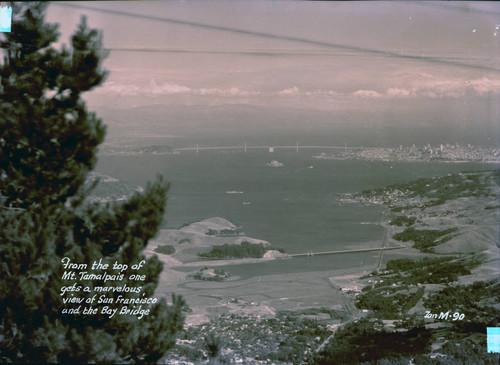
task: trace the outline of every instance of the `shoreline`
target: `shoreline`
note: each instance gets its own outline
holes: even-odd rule
[[[256,274],[245,278],[235,276],[223,281],[203,281],[187,278],[190,272],[184,269],[238,265],[247,265],[292,260],[293,256],[262,258],[192,261],[185,262],[179,261],[172,262],[158,254],[160,260],[166,264],[157,290],[158,294],[167,297],[172,293],[182,295],[193,312],[186,314],[186,326],[192,326],[209,322],[214,315],[231,313],[246,315],[254,314],[263,317],[274,317],[276,312],[282,310],[296,311],[310,308],[325,307],[340,311],[350,311],[349,322],[357,312],[352,298],[344,293],[349,289],[361,290],[364,284],[359,278],[376,269],[381,255],[375,256],[372,262],[349,268],[322,270],[315,270],[312,266],[310,271],[260,275],[256,267]],[[380,251],[382,256],[385,249],[406,248],[405,246],[397,247],[387,247],[387,236],[390,229],[388,222],[388,212],[384,211],[377,224],[385,229],[378,248],[365,248],[373,252]],[[357,252],[346,250],[340,254],[354,254],[366,252],[358,247]],[[150,249],[150,254],[157,254]]]
[[[402,212],[397,213],[390,210],[387,203],[377,222],[372,222],[385,229],[376,241],[378,246],[365,249],[374,252],[379,251],[378,255],[357,256],[365,251],[358,249],[355,254],[342,261],[351,267],[325,269],[325,265],[315,268],[314,261],[301,261],[300,265],[277,266],[283,272],[266,274],[266,270],[260,271],[257,264],[275,262],[288,262],[294,256],[278,259],[274,257],[220,260],[191,261],[199,248],[207,249],[222,242],[230,243],[247,237],[217,237],[204,235],[208,226],[216,222],[218,228],[233,227],[231,223],[221,218],[208,219],[194,224],[190,229],[165,231],[165,237],[174,240],[191,239],[191,246],[183,246],[176,260],[159,256],[161,261],[166,263],[158,288],[158,296],[174,293],[184,296],[192,311],[187,317],[187,324],[194,325],[206,322],[220,314],[254,314],[265,317],[282,310],[296,311],[309,308],[327,307],[336,310],[349,309],[350,319],[359,312],[354,305],[354,296],[368,284],[369,280],[361,277],[383,268],[389,260],[401,258],[418,259],[425,257],[454,256],[461,254],[486,255],[488,260],[469,275],[460,278],[458,282],[463,283],[491,278],[498,274],[493,257],[500,256],[496,241],[498,230],[496,226],[496,211],[483,209],[492,202],[490,196],[480,197],[460,197],[435,206],[409,208]],[[416,230],[441,230],[451,227],[457,227],[459,231],[448,240],[440,243],[433,247],[434,252],[421,252],[412,241],[404,243],[394,239],[394,235],[403,231],[410,226]],[[210,267],[253,265],[248,268],[253,271],[251,276],[240,275],[245,271],[236,271],[235,276],[225,281],[203,281],[187,278],[189,270],[205,266]],[[414,218],[414,222],[409,225],[393,225],[390,221],[401,216]],[[198,231],[192,228],[202,226]]]

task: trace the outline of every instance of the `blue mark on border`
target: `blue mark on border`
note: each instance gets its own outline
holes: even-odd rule
[[[500,327],[487,327],[487,349],[488,353],[500,353]]]
[[[12,8],[7,6],[0,6],[0,32],[11,32],[12,14]]]

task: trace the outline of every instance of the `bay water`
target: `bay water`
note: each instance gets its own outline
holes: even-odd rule
[[[384,211],[383,207],[339,203],[337,198],[346,193],[353,193],[397,183],[408,182],[416,179],[466,171],[477,171],[498,168],[497,164],[421,162],[402,162],[318,159],[314,157],[325,151],[321,150],[277,150],[273,153],[263,150],[217,150],[183,151],[177,154],[154,155],[148,154],[126,155],[101,155],[95,171],[111,176],[132,186],[144,186],[158,174],[162,174],[171,184],[163,229],[178,228],[185,224],[212,217],[219,217],[227,219],[240,227],[247,236],[264,240],[291,253],[317,252],[321,251],[381,247],[384,230],[378,224]],[[296,258],[251,265],[232,265],[225,268],[233,274],[246,277],[256,275],[279,273],[338,269],[375,264],[379,252],[367,252],[355,254]]]

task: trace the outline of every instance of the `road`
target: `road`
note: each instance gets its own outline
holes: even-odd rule
[[[380,251],[379,259],[376,271],[380,270],[382,263],[384,251],[386,249],[386,245],[388,237],[388,230],[385,226],[384,229],[385,231],[382,243],[382,248]],[[383,215],[378,224],[378,225],[382,227],[382,223],[387,216],[389,212],[387,210]]]
[[[324,348],[334,337],[338,329],[338,328],[342,327],[351,322],[356,321],[361,318],[360,313],[349,301],[349,299],[345,297],[345,295],[343,292],[346,309],[350,311],[352,316],[350,320],[341,324],[337,325],[332,332],[322,343],[315,351],[317,353],[321,352]],[[390,249],[405,248],[405,246],[400,246],[391,248],[387,248],[386,246],[388,238],[388,229],[384,227],[385,230],[381,248],[375,249],[348,250],[347,252],[351,252],[370,251],[380,250],[380,254],[377,267],[377,271],[381,267],[384,251]],[[379,226],[382,226],[382,223],[387,216],[389,212],[387,210],[383,215],[378,223]],[[343,253],[342,251],[337,253]]]

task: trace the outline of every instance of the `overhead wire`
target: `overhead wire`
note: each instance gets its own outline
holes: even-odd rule
[[[458,62],[452,58],[419,55],[361,47],[302,38],[254,31],[210,24],[149,15],[130,13],[125,11],[92,7],[76,4],[60,3],[56,3],[57,6],[61,6],[124,16],[162,22],[179,25],[232,33],[240,35],[252,36],[276,40],[281,40],[310,45],[339,50],[388,58],[397,58],[415,61],[420,61],[437,64],[449,65],[459,67],[500,73],[500,68],[470,63]],[[172,50],[166,50],[146,48],[141,51],[158,52],[172,52]],[[128,48],[129,52],[134,49]],[[203,51],[208,53],[211,51]],[[108,49],[113,51],[113,48]],[[183,52],[179,49],[178,52]]]

